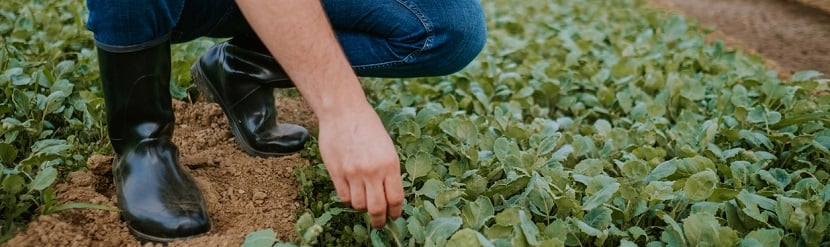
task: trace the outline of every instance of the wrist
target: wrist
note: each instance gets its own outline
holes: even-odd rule
[[[342,121],[343,118],[365,118],[366,114],[376,114],[373,108],[368,102],[362,90],[356,92],[340,91],[333,91],[329,94],[320,95],[319,101],[316,105],[312,106],[312,109],[321,123],[335,122]]]

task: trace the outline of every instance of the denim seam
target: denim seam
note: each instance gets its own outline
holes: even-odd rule
[[[414,4],[406,4],[410,1],[402,0],[394,0],[411,12],[419,21],[424,28],[426,32],[426,38],[424,44],[421,48],[410,53],[402,59],[391,61],[379,63],[362,65],[353,66],[353,69],[372,69],[383,68],[404,63],[409,60],[410,60],[415,56],[430,48],[431,47],[434,35],[433,34],[433,29],[429,21],[420,9]]]

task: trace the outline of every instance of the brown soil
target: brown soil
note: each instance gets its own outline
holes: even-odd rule
[[[286,157],[262,159],[249,156],[239,149],[230,131],[225,116],[216,104],[174,102],[177,124],[174,139],[181,151],[180,161],[196,179],[204,193],[213,222],[213,229],[207,234],[183,241],[172,243],[171,246],[239,246],[249,232],[266,228],[273,228],[284,241],[294,238],[295,213],[302,207],[297,199],[298,184],[293,173],[293,167],[307,165],[308,161],[296,155]],[[19,233],[5,245],[11,246],[138,246],[142,245],[128,231],[117,212],[85,209],[72,209],[54,215],[42,216],[30,224],[27,230]],[[71,173],[67,180],[56,185],[60,202],[87,202],[115,206],[114,188],[110,173],[112,156],[95,155],[88,162],[88,171]],[[299,124],[311,130],[316,129],[316,121],[310,109],[299,99],[281,97],[277,102],[280,113],[280,120]]]
[[[821,10],[827,13],[830,13],[830,0],[795,0],[801,3]]]
[[[821,9],[789,0],[648,0],[652,5],[695,19],[708,26],[715,26],[717,30],[714,34],[714,39],[722,39],[730,46],[744,48],[750,52],[759,54],[767,60],[770,68],[779,71],[784,77],[800,70],[817,70],[825,74],[830,74],[830,15]],[[800,0],[804,2],[811,2],[821,6],[830,6],[830,0]]]

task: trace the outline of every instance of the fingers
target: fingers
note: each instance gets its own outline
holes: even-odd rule
[[[387,209],[386,197],[384,191],[384,187],[381,181],[377,181],[376,184],[369,184],[366,189],[367,201],[367,209],[370,219],[372,227],[377,228],[381,228],[385,225],[386,221]]]
[[[367,209],[366,190],[364,183],[357,181],[352,181],[349,185],[351,204],[353,208],[359,211],[364,211]]]
[[[348,182],[340,176],[331,176],[331,179],[335,187],[336,191],[337,194],[341,202],[347,203],[347,204],[351,202],[350,190]]]
[[[388,175],[384,181],[385,194],[387,205],[387,213],[391,218],[396,219],[401,216],[402,212],[404,196],[403,195],[403,188],[401,178],[398,174],[394,173],[389,175]]]

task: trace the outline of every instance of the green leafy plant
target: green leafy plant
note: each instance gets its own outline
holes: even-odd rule
[[[72,202],[58,205],[55,192],[51,187],[53,183],[67,173],[84,168],[90,154],[111,152],[106,135],[103,99],[98,82],[97,58],[91,33],[84,28],[87,12],[84,2],[79,0],[49,1],[32,0],[28,1],[3,1],[0,5],[0,165],[0,242],[4,242],[36,215],[53,213],[72,208],[83,208],[115,210],[109,207],[81,202]],[[189,63],[214,41],[201,40],[190,44],[177,46],[175,54],[178,62]],[[190,93],[186,71],[175,71],[174,78],[179,82],[170,86],[177,98],[186,98]]]
[[[302,188],[300,194],[308,208],[298,224],[296,245],[359,246],[735,246],[817,246],[830,244],[830,187],[828,183],[830,136],[830,95],[811,95],[818,90],[827,90],[828,84],[817,71],[799,72],[783,83],[775,72],[765,70],[760,58],[725,48],[721,42],[707,43],[698,25],[683,18],[648,9],[641,1],[530,0],[521,2],[498,0],[484,2],[490,35],[486,50],[466,70],[448,77],[393,80],[365,80],[364,86],[399,149],[407,203],[402,217],[381,230],[371,230],[365,216],[338,202],[314,144],[306,155],[315,165],[296,169]]]
[[[2,217],[0,221],[0,242],[7,240],[21,226],[37,213],[50,213],[73,207],[92,207],[84,204],[73,204],[57,205],[55,191],[50,187],[63,171],[72,171],[83,167],[88,154],[102,149],[104,134],[101,115],[103,107],[97,88],[92,84],[96,67],[94,52],[89,49],[92,40],[83,29],[82,19],[85,12],[84,6],[72,1],[5,1],[0,9],[0,82],[0,123],[0,160],[2,164],[0,206]]]

